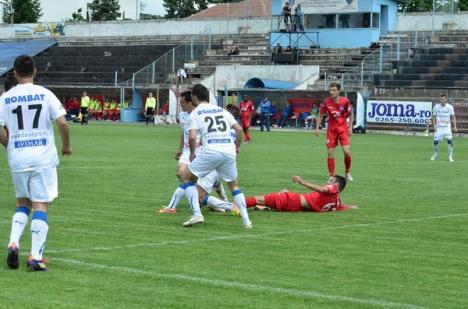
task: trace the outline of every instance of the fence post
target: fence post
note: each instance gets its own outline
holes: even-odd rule
[[[208,49],[211,49],[212,35],[211,30],[211,26],[209,26],[209,30],[208,45]]]
[[[361,87],[363,86],[364,72],[364,61],[361,62],[361,63],[360,82]]]
[[[379,73],[382,73],[383,59],[383,48],[380,48],[379,51]]]
[[[400,33],[398,33],[397,42],[397,61],[401,60],[400,59]]]
[[[114,78],[115,79],[114,86],[117,87],[118,83],[118,71],[115,71]]]
[[[415,46],[417,49],[418,45],[418,31],[416,28],[415,35]]]
[[[135,87],[135,73],[133,73],[132,76],[132,89],[136,88]]]
[[[172,71],[173,73],[177,72],[175,70],[175,48],[173,48],[172,59]]]
[[[191,37],[190,52],[190,58],[192,62],[193,60],[193,37]]]
[[[155,60],[152,64],[152,80],[151,78],[152,83],[150,84],[154,85],[155,83]]]
[[[327,90],[327,73],[325,70],[324,77],[324,90]]]

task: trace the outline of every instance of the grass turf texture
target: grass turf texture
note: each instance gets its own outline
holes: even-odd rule
[[[92,123],[85,127],[71,125],[74,156],[62,159],[59,171],[59,198],[50,206],[49,217],[50,230],[45,254],[50,260],[50,273],[28,273],[25,264],[30,245],[30,230],[28,224],[21,245],[21,268],[15,271],[0,266],[0,307],[35,308],[286,308],[459,308],[468,306],[468,277],[466,264],[468,225],[466,174],[468,167],[468,144],[466,139],[455,138],[455,163],[447,162],[445,142],[441,144],[439,160],[431,163],[431,138],[378,135],[353,135],[352,143],[354,183],[349,183],[342,195],[344,203],[360,205],[360,210],[328,214],[251,212],[254,229],[244,230],[238,217],[205,212],[205,224],[189,229],[180,225],[190,214],[184,199],[176,215],[157,214],[155,210],[166,204],[177,184],[173,156],[178,144],[179,131],[177,127],[101,124]],[[312,132],[281,132],[261,133],[253,129],[252,143],[242,146],[238,163],[241,186],[246,195],[262,194],[286,188],[299,191],[304,189],[291,182],[291,176],[296,174],[317,184],[327,181],[325,137],[316,138]],[[1,187],[0,239],[5,249],[3,257],[5,261],[12,212],[15,204],[14,193],[6,162],[2,159],[0,173],[4,183]],[[343,155],[338,147],[336,156],[337,174],[343,174]]]

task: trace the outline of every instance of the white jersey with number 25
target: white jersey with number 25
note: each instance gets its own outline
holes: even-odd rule
[[[197,129],[201,136],[202,140],[203,151],[211,150],[236,156],[236,151],[234,142],[232,138],[231,131],[232,126],[237,123],[233,116],[226,110],[213,104],[207,103],[206,102],[198,105],[190,114],[190,121],[189,130]]]

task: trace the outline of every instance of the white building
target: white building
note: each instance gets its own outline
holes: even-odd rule
[[[1,25],[4,21],[3,20],[4,11],[4,7],[6,4],[6,2],[2,0],[0,0],[0,23]]]
[[[71,18],[73,13],[76,12],[81,7],[83,18],[87,19],[87,13],[91,18],[91,13],[88,7],[92,0],[40,0],[43,15],[42,15],[38,22],[61,22]],[[140,9],[140,0],[119,0],[121,17],[118,19],[139,19]]]

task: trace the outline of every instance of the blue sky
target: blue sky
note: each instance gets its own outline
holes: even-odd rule
[[[166,14],[165,10],[163,6],[163,0],[142,0],[142,2],[146,4],[145,11],[143,12],[150,14],[160,15],[164,15]]]

